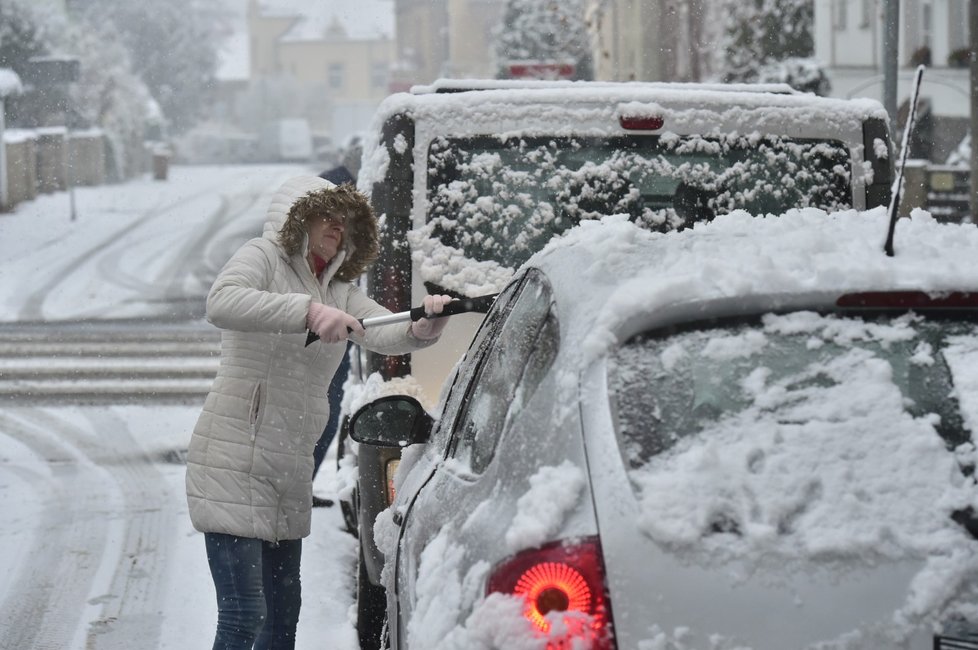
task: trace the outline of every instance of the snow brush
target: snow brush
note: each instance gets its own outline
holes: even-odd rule
[[[416,307],[409,310],[382,316],[358,319],[361,326],[365,328],[410,321],[417,321],[423,318],[437,318],[464,313],[487,313],[498,294],[490,294],[478,297],[457,299],[445,304],[441,313],[427,316],[423,306]],[[309,345],[320,338],[315,332],[308,331],[305,346]]]

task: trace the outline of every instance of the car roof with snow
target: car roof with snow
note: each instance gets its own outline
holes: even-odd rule
[[[777,111],[805,111],[810,118],[846,115],[859,119],[887,116],[879,101],[866,98],[852,99],[828,98],[794,91],[785,84],[725,84],[658,82],[602,82],[568,81],[560,82],[504,81],[467,83],[463,80],[440,80],[429,86],[414,87],[411,93],[392,94],[381,105],[379,112],[385,114],[406,110],[422,115],[429,110],[443,116],[445,107],[451,107],[461,113],[497,113],[499,103],[514,106],[530,104],[553,104],[555,108],[568,110],[577,105],[612,106],[627,114],[629,108],[640,109],[660,105],[664,108],[680,108],[699,107],[704,109],[723,110],[734,106],[750,109],[768,108]],[[626,102],[621,107],[616,102]]]
[[[833,306],[841,294],[889,291],[922,292],[933,296],[949,292],[978,292],[978,269],[973,252],[978,249],[978,228],[970,224],[941,224],[921,210],[896,224],[895,255],[889,258],[882,249],[889,221],[885,208],[829,213],[815,209],[792,210],[783,215],[754,217],[741,210],[683,231],[654,233],[640,229],[620,215],[582,223],[532,257],[525,266],[541,268],[550,279],[558,306],[562,340],[579,349],[582,367],[630,336],[653,328],[718,317]]]
[[[888,115],[880,102],[867,98],[837,99],[796,92],[784,84],[726,84],[629,82],[440,80],[429,86],[417,86],[409,93],[391,94],[379,105],[365,140],[364,166],[357,184],[365,189],[382,180],[387,167],[387,151],[380,143],[385,124],[397,115],[410,116],[424,134],[414,144],[426,146],[429,139],[438,135],[489,134],[504,138],[543,135],[586,135],[598,137],[619,134],[624,130],[635,133],[675,132],[704,134],[726,132],[771,134],[807,138],[823,137],[844,139],[852,146],[863,146],[863,125],[869,121],[877,123],[876,131],[885,131]]]

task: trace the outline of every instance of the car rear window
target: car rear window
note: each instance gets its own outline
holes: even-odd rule
[[[792,207],[815,207],[827,210],[851,208],[851,162],[847,148],[839,141],[744,135],[683,136],[665,134],[652,136],[606,137],[512,137],[436,138],[430,145],[428,155],[428,219],[436,236],[448,245],[462,250],[469,259],[490,260],[515,269],[554,235],[562,233],[584,219],[626,213],[643,226],[659,230],[675,229],[741,208],[754,214],[781,213]]]
[[[633,469],[689,438],[727,435],[734,430],[777,436],[794,427],[816,432],[829,426],[834,436],[844,431],[856,437],[870,427],[898,426],[897,421],[931,426],[950,450],[970,441],[978,421],[978,328],[974,320],[958,318],[929,318],[913,313],[867,317],[831,313],[797,312],[692,328],[683,331],[648,333],[624,343],[608,361],[609,397],[624,458]]]

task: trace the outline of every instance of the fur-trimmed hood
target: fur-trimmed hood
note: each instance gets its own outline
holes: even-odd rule
[[[379,249],[377,221],[365,196],[349,185],[337,186],[319,177],[313,176],[299,176],[286,181],[272,197],[262,237],[273,240],[280,246],[287,257],[306,257],[308,250],[307,219],[333,211],[346,216],[346,225],[342,247],[334,261],[341,264],[333,277],[342,281],[353,281],[376,259]]]

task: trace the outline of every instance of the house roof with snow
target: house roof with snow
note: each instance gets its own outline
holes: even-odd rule
[[[259,0],[259,9],[264,16],[294,17],[298,19],[289,31],[282,36],[282,40],[288,42],[313,41],[334,38],[356,40],[393,39],[395,27],[394,5],[393,0],[325,0],[313,3],[303,0]]]

